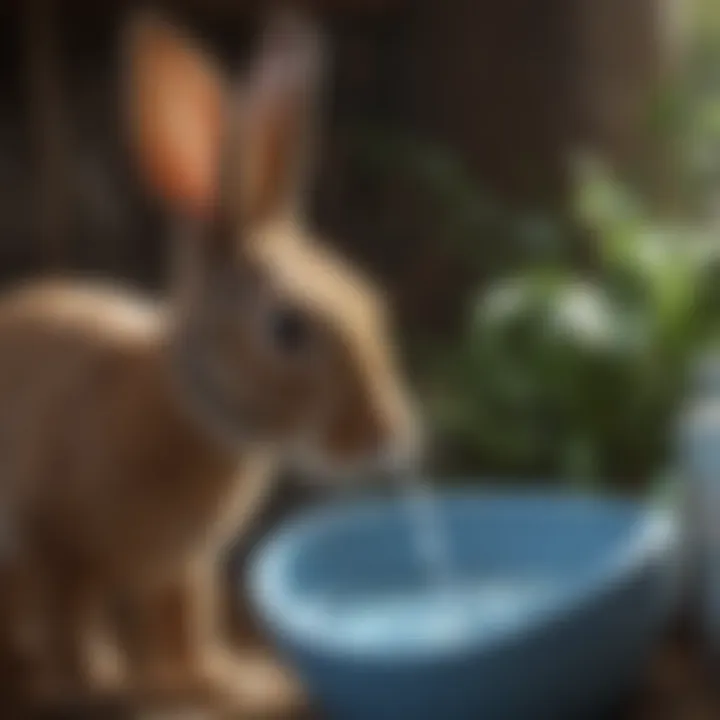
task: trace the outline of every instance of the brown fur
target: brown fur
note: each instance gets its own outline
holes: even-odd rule
[[[41,631],[33,641],[45,661],[50,691],[73,691],[92,682],[88,648],[96,627],[110,627],[118,636],[131,681],[139,688],[153,692],[237,687],[226,657],[218,649],[213,577],[219,551],[241,529],[262,498],[279,463],[301,459],[336,472],[407,456],[415,446],[416,432],[410,404],[395,365],[383,299],[360,274],[313,238],[300,222],[298,172],[310,129],[306,107],[317,70],[317,37],[308,26],[284,19],[270,34],[236,112],[229,109],[227,86],[211,63],[168,24],[146,15],[133,24],[129,39],[128,85],[133,146],[149,184],[192,229],[178,244],[171,294],[159,304],[124,289],[89,283],[51,281],[17,289],[0,302],[0,500],[9,540],[0,549],[7,578],[28,592],[13,619],[18,631],[34,622]],[[299,352],[285,346],[276,324],[289,309],[302,323],[304,343]],[[113,609],[123,602],[129,623],[118,623]],[[234,161],[221,173],[221,155]]]

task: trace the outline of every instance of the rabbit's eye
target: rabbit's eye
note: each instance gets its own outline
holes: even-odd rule
[[[300,312],[291,308],[282,308],[274,311],[271,318],[271,334],[274,345],[283,353],[292,354],[302,351],[307,345],[310,338],[310,328],[306,317]]]

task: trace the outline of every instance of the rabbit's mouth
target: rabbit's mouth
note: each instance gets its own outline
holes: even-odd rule
[[[300,472],[322,482],[329,480],[351,482],[360,481],[364,484],[379,477],[392,476],[412,470],[423,460],[425,441],[418,414],[403,405],[402,412],[397,408],[390,409],[384,408],[382,403],[361,403],[350,408],[345,407],[340,414],[332,413],[318,426],[310,442],[304,443],[296,449],[295,459]]]
[[[314,485],[325,485],[339,482],[345,485],[366,484],[402,474],[414,468],[420,459],[417,441],[404,440],[399,436],[380,448],[370,447],[351,453],[340,453],[335,449],[326,445],[319,436],[310,441],[296,443],[291,450],[290,458],[293,468],[304,482]]]

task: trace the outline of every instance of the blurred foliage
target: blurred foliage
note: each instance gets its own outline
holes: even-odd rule
[[[658,133],[661,140],[671,149],[674,162],[673,170],[676,176],[675,188],[679,209],[702,216],[719,214],[718,197],[720,190],[720,4],[715,0],[694,0],[693,3],[682,4],[682,16],[688,20],[685,31],[688,42],[684,49],[681,67],[661,89],[660,97],[653,110],[649,130]]]
[[[653,128],[671,153],[675,178],[672,198],[659,207],[618,181],[600,162],[578,162],[577,191],[570,218],[558,221],[512,212],[489,202],[457,164],[435,148],[374,136],[366,149],[366,158],[419,176],[440,201],[445,248],[492,278],[472,294],[464,326],[456,336],[420,340],[414,357],[421,370],[421,384],[441,452],[441,469],[451,474],[553,479],[597,487],[641,487],[662,472],[673,446],[674,418],[682,400],[689,362],[704,345],[715,340],[720,326],[720,7],[716,0],[700,2],[684,67],[655,108]],[[592,262],[577,262],[577,230],[581,231]],[[487,255],[500,236],[504,253],[501,259]]]
[[[415,200],[413,215],[421,217],[425,237],[435,246],[439,241],[466,263],[471,262],[476,271],[493,274],[517,262],[518,256],[530,261],[555,257],[569,248],[560,241],[564,227],[561,220],[542,211],[518,213],[516,208],[502,206],[483,189],[458,157],[443,147],[410,135],[401,130],[392,130],[384,126],[367,125],[356,128],[350,144],[354,151],[353,165],[362,172],[368,172],[374,183],[384,183],[383,191],[412,186]],[[481,237],[493,237],[493,242],[477,242]]]
[[[343,208],[352,207],[354,214],[349,227],[340,233],[358,238],[353,248],[363,247],[370,256],[368,262],[392,293],[396,311],[411,338],[409,360],[423,370],[426,363],[426,346],[432,347],[460,332],[464,307],[471,303],[477,289],[517,267],[518,263],[567,262],[566,253],[574,247],[564,240],[570,230],[565,220],[543,210],[518,212],[517,208],[497,202],[481,185],[460,159],[445,148],[380,124],[356,125],[346,143],[351,153],[348,159],[356,185],[347,192],[353,202],[342,202]]]
[[[622,485],[642,483],[660,469],[672,444],[673,418],[682,396],[688,362],[720,329],[720,238],[710,225],[657,220],[643,205],[597,168],[585,168],[577,200],[577,218],[592,234],[598,258],[592,273],[567,264],[549,263],[520,271],[495,282],[479,294],[462,335],[454,343],[437,349],[428,363],[426,393],[452,469],[472,469],[503,476],[533,476],[593,484],[615,482]]]

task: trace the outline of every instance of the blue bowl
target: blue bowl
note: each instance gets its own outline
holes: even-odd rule
[[[259,547],[250,565],[250,596],[262,623],[327,717],[351,720],[476,720],[535,720],[602,716],[638,679],[673,608],[676,594],[676,524],[668,512],[633,502],[549,493],[516,494],[469,491],[443,494],[437,501],[456,580],[473,591],[423,613],[413,601],[428,591],[427,569],[419,559],[407,505],[399,501],[379,500],[325,507],[290,522]]]

